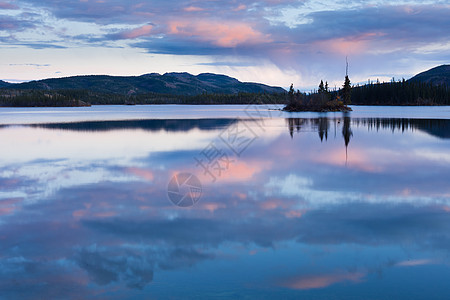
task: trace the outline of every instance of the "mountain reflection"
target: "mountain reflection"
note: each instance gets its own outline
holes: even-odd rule
[[[93,121],[64,123],[55,123],[30,125],[33,127],[51,129],[78,131],[109,131],[127,129],[139,129],[147,131],[157,131],[162,130],[175,132],[180,131],[188,131],[193,129],[208,130],[212,130],[229,126],[238,121],[235,119],[171,119],[167,120],[155,119],[151,120],[137,120],[103,121]]]
[[[437,137],[445,139],[450,138],[450,120],[440,119],[411,119],[389,118],[351,118],[349,114],[345,116],[334,118],[323,117],[313,118],[287,118],[286,120],[290,135],[293,137],[294,132],[307,131],[317,131],[321,141],[328,139],[328,134],[334,130],[334,135],[338,124],[344,124],[343,135],[347,146],[351,137],[351,126],[364,127],[370,130],[389,129],[393,131],[405,131],[420,130]],[[233,119],[176,119],[164,120],[160,119],[142,120],[98,121],[73,122],[69,123],[55,123],[28,125],[38,128],[54,129],[76,131],[111,131],[121,129],[140,129],[148,131],[157,131],[162,130],[176,132],[188,131],[193,129],[208,130],[212,130],[229,126],[237,122],[258,122],[258,120],[250,119],[235,118]]]

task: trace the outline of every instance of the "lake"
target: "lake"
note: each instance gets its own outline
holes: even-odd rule
[[[450,107],[376,107],[354,106],[351,113],[287,113],[275,110],[280,106],[188,106],[162,105],[158,106],[95,106],[87,108],[0,108],[0,299],[110,299],[185,299],[237,298],[264,299],[447,299],[450,290]]]

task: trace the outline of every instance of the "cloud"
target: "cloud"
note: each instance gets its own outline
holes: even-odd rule
[[[9,64],[9,66],[28,66],[39,67],[37,68],[42,67],[49,67],[52,65],[48,64],[40,64],[28,63],[25,63],[21,64]]]
[[[20,46],[25,46],[34,49],[38,50],[39,49],[67,49],[67,47],[65,46],[55,44],[39,43],[15,43],[11,45]]]
[[[31,21],[25,20],[20,17],[13,17],[5,15],[0,15],[0,31],[4,31],[13,32],[23,31],[28,29],[32,29],[36,27]]]
[[[150,24],[146,25],[145,25],[129,30],[123,31],[119,33],[110,35],[113,39],[134,39],[147,36],[150,36],[154,34],[154,26]]]
[[[393,76],[408,77],[414,73],[438,62],[448,61],[450,30],[445,30],[450,9],[447,5],[436,2],[405,1],[397,5],[388,4],[384,1],[374,1],[369,5],[355,0],[346,5],[325,2],[322,7],[310,1],[197,1],[193,2],[181,1],[170,2],[160,0],[136,3],[121,0],[99,1],[86,1],[70,0],[62,2],[55,0],[45,0],[38,2],[29,0],[20,3],[0,2],[5,7],[17,6],[18,15],[0,17],[0,28],[9,32],[25,32],[22,34],[0,39],[10,45],[28,47],[32,50],[49,48],[70,49],[74,46],[143,49],[152,54],[187,55],[198,57],[197,62],[192,62],[193,66],[217,70],[229,67],[228,71],[244,75],[246,61],[253,59],[272,63],[285,73],[294,74],[295,84],[304,87],[314,86],[324,77],[333,85],[341,78],[345,55],[349,55],[353,82],[367,81],[367,75],[391,71]],[[234,64],[226,65],[202,64],[201,58],[206,56],[220,62],[227,62],[222,56],[234,56]],[[172,64],[167,70],[175,68]]]
[[[201,20],[197,21],[187,20],[176,20],[174,21],[169,21],[167,34],[172,35],[191,38],[194,40],[207,42],[219,47],[230,48],[243,44],[254,44],[270,42],[269,36],[257,31],[249,24],[240,22]]]
[[[126,168],[126,172],[128,172],[133,175],[141,178],[144,180],[149,181],[153,181],[154,177],[154,173],[150,170],[134,167],[128,167],[130,168]]]

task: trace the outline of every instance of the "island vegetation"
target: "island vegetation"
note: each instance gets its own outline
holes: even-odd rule
[[[301,93],[298,89],[295,93],[293,85],[292,83],[288,94],[288,103],[283,109],[284,111],[293,112],[309,111],[318,112],[331,112],[342,111],[347,112],[352,110],[349,106],[351,98],[351,87],[349,78],[346,75],[343,87],[339,92],[331,92],[328,87],[328,83],[323,84],[323,79],[319,85],[319,89],[315,92],[309,93],[311,94]]]

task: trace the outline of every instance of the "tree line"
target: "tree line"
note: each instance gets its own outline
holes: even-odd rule
[[[279,104],[286,104],[285,110],[290,111],[344,111],[349,110],[347,104],[362,105],[450,105],[450,87],[445,85],[433,85],[432,83],[414,82],[404,80],[384,83],[370,81],[364,85],[351,86],[350,78],[346,75],[343,86],[338,90],[330,90],[327,82],[321,81],[316,92],[306,93],[295,91],[292,84],[288,92],[275,94],[264,93],[211,94],[205,93],[192,96],[149,93],[125,95],[121,94],[96,92],[83,89],[47,90],[19,90],[4,88],[0,89],[0,106],[24,107],[43,106],[72,106],[140,104]]]
[[[381,83],[377,80],[376,82],[369,82],[365,85],[353,87],[351,99],[353,104],[362,105],[450,105],[450,87],[443,85],[434,85],[430,83],[406,81],[405,79],[397,81],[393,78],[391,82],[385,83]]]
[[[213,94],[205,93],[197,95],[176,95],[152,93],[136,94],[129,95],[100,93],[87,90],[74,90],[70,89],[64,90],[22,90],[0,89],[0,106],[19,107],[28,107],[47,106],[51,107],[60,106],[77,106],[100,105],[169,104],[285,104],[286,100],[286,93],[271,94],[269,93],[248,93],[226,94]]]

